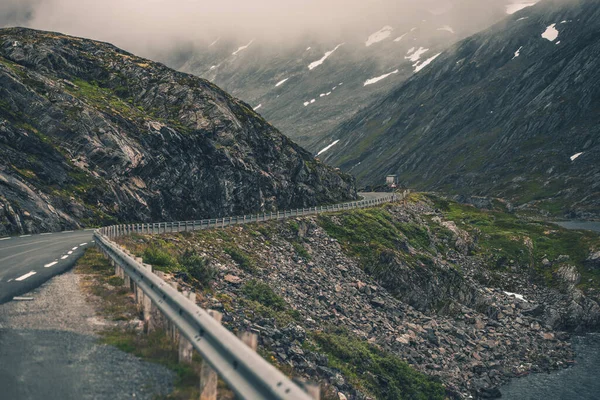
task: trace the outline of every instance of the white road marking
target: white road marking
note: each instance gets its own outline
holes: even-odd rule
[[[12,278],[7,281],[7,282],[11,282],[13,279]]]
[[[68,255],[64,255],[66,256],[62,256],[61,259],[63,260],[68,258]]]
[[[49,263],[45,265],[44,264],[44,268],[49,268],[59,263],[56,261],[54,262]]]
[[[89,243],[83,243],[79,245],[81,246],[82,247],[88,244]]]
[[[22,235],[19,237],[23,238],[25,237],[29,237],[32,235]]]
[[[73,251],[70,251],[66,254],[70,255],[73,254]]]
[[[94,231],[95,229],[96,228],[92,228],[88,229],[84,229],[84,231]]]
[[[11,239],[11,237],[3,237],[5,238],[0,238],[0,241],[2,241]]]
[[[74,251],[79,247],[75,246],[77,247],[72,248],[73,252]]]
[[[75,231],[64,231],[62,232],[63,234],[68,233],[72,233]]]
[[[40,235],[52,235],[52,233],[43,233]]]
[[[34,271],[32,271],[15,279],[15,281],[22,281],[38,273]]]
[[[26,297],[16,296],[11,300],[18,301],[32,301],[35,299],[32,297]]]

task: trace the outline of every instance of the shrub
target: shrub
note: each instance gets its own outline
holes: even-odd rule
[[[202,286],[207,287],[215,278],[218,272],[217,269],[207,264],[205,259],[199,255],[198,255],[196,251],[188,249],[179,257],[179,263],[182,269],[186,271],[190,276],[198,281]]]
[[[287,308],[287,304],[283,298],[278,295],[265,283],[255,280],[251,280],[244,285],[243,290],[244,295],[249,299],[257,302],[276,311],[282,311]]]
[[[330,367],[340,369],[345,376],[350,378],[351,383],[380,399],[414,399],[425,400],[445,398],[445,390],[441,384],[434,379],[415,370],[405,362],[396,356],[380,349],[344,331],[340,330],[333,332],[316,332],[313,337],[321,349],[328,357]]]
[[[144,262],[152,265],[159,270],[175,266],[176,262],[175,258],[168,252],[160,246],[152,245],[145,249],[142,256],[144,260]]]
[[[255,271],[256,267],[254,261],[250,257],[250,256],[241,250],[236,248],[225,248],[224,250],[226,254],[228,254],[239,267],[245,271],[250,272]]]

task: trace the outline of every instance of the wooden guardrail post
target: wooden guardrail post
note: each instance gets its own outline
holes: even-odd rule
[[[200,377],[200,400],[217,400],[217,391],[218,377],[216,371],[205,361],[202,362]],[[222,314],[217,311],[213,310],[209,310],[208,312],[211,317],[215,319],[219,323],[221,324]]]
[[[257,351],[258,343],[258,335],[254,333],[246,331],[242,331],[238,336],[241,340],[244,343],[254,351],[256,352]]]
[[[191,364],[193,356],[193,348],[192,343],[188,340],[182,335],[180,335],[179,346],[179,362],[184,363]],[[196,293],[192,291],[188,292],[186,297],[193,303],[196,304]]]

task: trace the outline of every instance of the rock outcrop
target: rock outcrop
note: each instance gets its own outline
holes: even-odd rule
[[[260,117],[246,104],[230,96],[211,83],[135,56],[108,44],[54,33],[15,28],[0,30],[0,218],[0,234],[44,231],[108,223],[114,220],[127,221],[178,220],[308,206],[354,199],[356,195],[352,178],[322,164]]]

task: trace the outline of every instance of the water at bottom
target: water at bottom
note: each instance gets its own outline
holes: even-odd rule
[[[526,377],[514,380],[507,385],[501,388],[502,399],[515,400],[600,400],[600,334],[589,334],[589,335],[573,338],[573,345],[576,352],[576,364],[572,367],[555,373],[545,374],[532,374]]]

